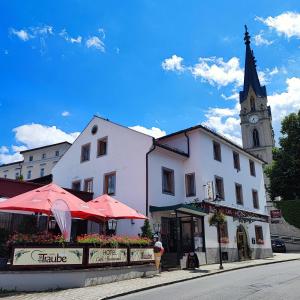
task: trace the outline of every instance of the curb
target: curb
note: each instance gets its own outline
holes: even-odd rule
[[[186,278],[173,281],[155,285],[138,289],[126,292],[121,293],[114,295],[105,297],[99,299],[104,300],[115,299],[115,298],[124,296],[140,292],[157,288],[175,284],[178,283],[189,281],[209,276],[221,274],[227,272],[238,270],[255,267],[274,264],[288,262],[293,261],[300,260],[300,258],[292,258],[294,259],[290,259],[282,261],[267,262],[259,264],[253,265],[244,266],[236,268],[230,269],[224,269],[221,271],[217,271],[213,273],[204,274],[202,275],[190,278]]]

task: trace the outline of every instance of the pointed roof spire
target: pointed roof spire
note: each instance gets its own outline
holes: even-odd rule
[[[248,94],[250,86],[251,86],[258,97],[266,97],[266,90],[265,86],[261,86],[256,68],[256,60],[253,51],[250,46],[250,37],[247,26],[245,24],[245,34],[244,39],[246,47],[245,65],[244,76],[244,84],[243,91],[240,92],[240,103],[244,101],[246,98]]]

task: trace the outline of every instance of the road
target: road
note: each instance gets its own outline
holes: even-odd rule
[[[292,261],[288,262],[268,265],[232,271],[184,282],[133,294],[117,298],[120,300],[176,300],[174,299],[184,300],[209,299],[214,300],[234,300],[239,299],[243,300],[248,299],[265,299],[270,300],[285,299],[283,300],[291,299],[300,300],[300,261]]]

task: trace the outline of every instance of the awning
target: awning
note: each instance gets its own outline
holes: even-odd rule
[[[204,216],[208,214],[208,210],[205,208],[200,208],[190,204],[176,204],[178,205],[166,206],[150,206],[149,209],[151,213],[158,212],[173,211],[185,214],[192,215],[200,216]]]

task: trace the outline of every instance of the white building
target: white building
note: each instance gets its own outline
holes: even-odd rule
[[[68,142],[63,142],[32,149],[25,150],[20,152],[23,156],[24,160],[8,164],[4,164],[0,166],[0,177],[4,178],[13,179],[18,179],[21,175],[24,180],[32,180],[37,178],[46,176],[51,174],[52,169],[59,160],[69,148],[71,144]]]
[[[222,226],[222,250],[224,259],[232,260],[272,256],[268,219],[265,208],[266,202],[262,167],[264,162],[218,134],[200,125],[177,132],[156,140],[149,136],[95,116],[52,170],[54,182],[65,187],[94,192],[94,197],[107,193],[144,214],[148,214],[155,230],[159,232],[166,250],[166,257],[174,258],[178,264],[177,256],[181,259],[185,253],[196,250],[202,263],[218,261],[218,241],[216,228],[209,226],[208,220],[215,208],[214,200],[218,193],[220,209],[227,217],[227,225]],[[118,222],[117,234],[136,234],[140,232],[141,221],[122,220]],[[99,230],[97,227],[89,230]]]

